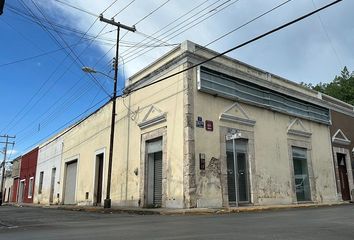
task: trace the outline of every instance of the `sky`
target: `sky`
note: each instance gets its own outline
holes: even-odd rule
[[[115,53],[116,27],[108,25],[98,20],[99,14],[128,26],[135,25],[137,32],[120,31],[118,88],[123,90],[126,79],[184,41],[189,40],[217,51],[222,52],[333,1],[330,0],[275,0],[271,1],[257,0],[142,0],[24,0],[12,1],[6,0],[4,12],[0,17],[0,100],[2,104],[0,115],[0,135],[16,136],[14,148],[10,147],[8,153],[9,160],[25,153],[44,141],[50,136],[94,111],[108,101],[113,88],[113,81],[105,75],[113,76],[112,61]],[[321,12],[276,33],[227,54],[231,57],[298,83],[302,82],[316,84],[320,82],[330,82],[345,66],[354,71],[354,24],[352,12],[354,1],[344,0],[339,3]],[[96,69],[98,73],[90,75],[82,71],[83,65]],[[275,7],[277,8],[240,28],[239,27]],[[235,29],[231,34],[224,35]]]

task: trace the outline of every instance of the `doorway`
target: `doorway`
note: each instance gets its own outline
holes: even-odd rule
[[[147,199],[147,207],[162,207],[162,155],[163,157],[162,150],[162,138],[158,138],[147,142]]]
[[[349,185],[347,169],[346,162],[346,155],[341,153],[337,153],[338,172],[339,173],[340,187],[343,201],[347,201],[350,200],[350,196]]]
[[[248,139],[235,139],[226,141],[227,178],[228,194],[229,206],[238,206],[238,204],[246,204],[250,203],[249,175],[248,170],[247,147],[248,143]]]
[[[54,195],[55,179],[56,172],[56,168],[52,168],[51,178],[50,189],[49,201],[51,205],[53,203]]]
[[[66,163],[66,176],[65,181],[64,200],[64,204],[75,204],[76,183],[77,165],[77,161],[73,161],[73,162]]]
[[[292,156],[293,160],[294,178],[295,190],[296,198],[297,202],[307,201],[311,201],[311,191],[309,177],[308,168],[307,149],[303,148],[296,147],[292,147]]]
[[[104,154],[102,153],[97,155],[96,154],[95,171],[95,175],[94,194],[94,205],[98,206],[101,205],[102,201],[102,197],[103,181],[103,168]]]
[[[20,181],[19,190],[18,199],[18,203],[23,203],[24,197],[25,183],[25,179],[24,179]]]

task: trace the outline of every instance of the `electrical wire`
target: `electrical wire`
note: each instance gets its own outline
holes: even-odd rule
[[[60,48],[46,52],[44,52],[44,53],[32,56],[20,59],[5,63],[1,64],[0,63],[0,67],[2,67],[19,63],[26,61],[32,60],[37,58],[52,54],[63,50],[63,49],[67,47],[64,47]],[[70,46],[72,47],[76,46],[83,43],[77,43],[79,44],[74,44]]]
[[[59,0],[53,0],[59,3],[72,8],[77,10],[88,14],[94,17],[98,18],[100,16],[96,14],[89,11],[75,6],[63,1]]]
[[[70,57],[72,53],[74,55],[73,59],[76,64],[78,65],[79,69],[80,69],[85,66],[85,65],[80,58],[76,53],[69,45],[66,41],[61,35],[61,34],[57,32],[57,34],[59,37],[64,43],[67,46],[71,53],[70,55]],[[111,94],[107,92],[107,91],[101,84],[94,76],[91,72],[90,74],[91,78],[96,85],[100,88],[101,88],[103,92],[105,92],[109,97],[110,95]],[[37,9],[47,21],[49,21],[48,20],[42,9],[32,0],[31,0],[34,5]],[[96,17],[95,22],[97,19]]]
[[[206,4],[209,0],[206,0],[201,3],[198,4],[188,11],[177,18],[173,20],[162,28],[154,32],[153,34],[149,35],[145,34],[145,38],[137,43],[133,46],[125,50],[123,50],[121,55],[124,55],[135,51],[135,49],[134,48],[140,44],[142,44],[148,39],[154,39],[154,40],[166,33],[177,27],[178,27],[178,22],[191,13]],[[206,7],[201,10],[197,13],[185,20],[183,20],[184,22],[188,20],[207,9],[214,5],[215,3],[212,3]],[[177,25],[173,27],[168,30],[167,30],[158,36],[156,37],[152,37],[154,36],[172,25],[172,27],[175,23]],[[120,39],[120,42],[128,33],[127,31]],[[217,0],[216,3],[221,1],[222,0]],[[151,43],[154,41],[150,41],[147,43]],[[147,14],[150,15],[152,14]]]
[[[200,17],[199,17],[191,22],[187,23],[188,24],[183,25],[176,30],[163,37],[170,37],[165,41],[168,41],[178,36],[182,33],[198,25],[211,17],[215,15],[234,4],[238,2],[240,0],[235,0],[231,1],[229,0],[227,1],[222,3],[213,9],[202,15],[202,19],[199,20]],[[133,54],[127,56],[123,55],[127,60],[127,63],[151,51],[153,49],[147,49],[145,52],[143,48]],[[177,32],[182,29],[183,30],[182,31],[178,33],[175,32]],[[187,27],[186,26],[188,26],[189,27],[185,29],[182,28]],[[198,20],[200,21],[195,22],[193,21]],[[172,36],[172,34],[177,33],[176,34]],[[190,26],[187,25],[193,24]],[[217,8],[222,7],[219,9]]]
[[[69,103],[70,98],[60,106],[56,108],[54,106],[62,99],[58,99],[55,103],[48,107],[48,109],[44,111],[47,112],[52,109],[52,113],[42,120],[39,124],[42,128],[44,127],[54,119],[54,117],[57,117],[61,114],[58,114],[69,107],[85,93],[87,93],[91,86],[84,83],[85,84],[82,85],[87,87],[84,89],[80,88],[79,90],[72,94],[71,98],[77,97],[76,98],[70,102]],[[16,133],[18,135],[26,129],[27,129],[40,119],[43,116],[39,116],[24,128],[20,130],[20,131]],[[103,55],[101,57],[94,65],[94,67],[102,61],[106,56],[113,48],[113,47],[110,49]],[[81,77],[75,84],[75,85],[79,83],[82,79]],[[72,87],[65,95],[69,94],[70,90],[74,89]],[[25,135],[28,136],[33,133],[29,131],[28,131],[29,134]],[[78,96],[77,98],[78,94],[80,94],[79,98]],[[27,137],[22,137],[25,138]]]
[[[343,62],[336,49],[334,46],[333,41],[332,41],[330,36],[323,22],[320,14],[318,14],[318,19],[322,28],[329,43],[331,47],[333,52],[336,57],[340,67],[344,66]],[[316,5],[314,1],[315,0],[312,0],[313,7],[316,9]]]
[[[94,108],[98,105],[102,103],[103,101],[107,100],[107,97],[106,97],[102,99],[97,103],[93,106],[87,109],[75,117],[64,124],[48,135],[44,137],[40,140],[30,146],[26,148],[23,152],[25,152],[37,145],[45,139],[52,135],[56,132],[63,128],[74,121],[75,120],[81,117],[87,113],[90,110]],[[67,129],[63,131],[63,132],[59,134],[54,138],[47,142],[42,146],[41,147],[47,146],[47,145],[56,140],[71,130],[82,122],[88,117],[93,114],[104,106],[110,102],[109,100],[108,102],[106,102],[94,112],[75,123]]]
[[[95,37],[95,41],[99,41],[97,40],[99,39],[103,41],[116,42],[116,40],[112,38],[102,37],[103,34],[97,37],[93,35],[84,32],[77,29],[60,24],[57,22],[50,21],[51,25],[53,25],[56,27],[66,31],[70,33],[64,33],[67,34],[71,34],[73,33],[81,37],[84,35],[88,37],[87,39],[90,40]],[[10,4],[8,4],[8,9],[15,14],[16,14],[28,21],[36,24],[40,24],[37,19],[41,19],[42,24],[50,24],[45,19],[38,16],[35,18],[31,15],[15,7]],[[54,31],[54,29],[49,26],[46,25],[47,28]]]
[[[255,21],[268,14],[272,12],[286,4],[292,1],[293,0],[288,0],[286,1],[281,3],[267,11],[261,14],[241,25],[224,34],[210,42],[203,46],[206,47],[214,43],[227,36],[244,27]]]
[[[135,23],[134,26],[137,25],[148,18],[153,14],[163,7],[164,6],[169,2],[171,1],[169,0],[166,1],[161,4],[156,8],[142,18]],[[120,42],[125,36],[126,38],[127,33],[128,35],[130,31],[126,31],[126,33],[120,38]]]
[[[53,136],[53,138],[45,142],[42,141],[52,135],[59,130],[58,129],[47,136],[38,141],[25,149],[24,152],[26,152],[30,150],[35,146],[39,146],[39,150],[40,149],[41,149],[68,133],[76,127],[78,126],[90,117],[99,111],[109,103],[111,102],[109,101],[108,101],[100,107],[93,112],[88,115],[61,132],[56,135]],[[44,164],[44,163],[49,161],[54,158],[59,156],[72,150],[84,143],[88,141],[107,129],[110,128],[111,124],[109,120],[109,124],[103,127],[99,130],[95,132],[87,138],[83,139],[76,144],[71,146],[60,153],[57,154],[48,158],[40,163],[36,165]],[[160,102],[175,96],[176,95],[181,93],[185,90],[183,88],[179,91],[171,94],[167,96],[163,99],[160,99],[151,104],[156,104]],[[129,113],[122,116],[118,119],[116,119],[115,124],[119,123],[121,121],[125,118],[129,116]],[[77,118],[81,116],[85,114],[83,113],[76,117]],[[72,122],[74,120],[70,120],[66,125]],[[72,136],[78,133],[73,132],[71,136]],[[117,98],[121,98],[121,94],[120,96],[117,96]],[[40,147],[40,142],[44,142],[42,144]],[[145,100],[141,100],[142,103]],[[150,106],[146,106],[144,109]],[[61,128],[65,126],[64,124]],[[182,80],[178,80],[178,82],[180,81]],[[169,87],[171,86],[166,86]]]
[[[62,62],[58,65],[57,66],[57,67],[47,80],[43,83],[34,95],[32,95],[31,99],[28,101],[27,101],[25,105],[15,116],[3,130],[3,131],[10,126],[13,126],[14,122],[15,122],[15,124],[19,122],[17,121],[14,121],[24,110],[32,101],[48,82],[50,79],[54,74],[61,66],[62,63],[63,62],[65,61],[68,56],[69,55],[66,55]],[[31,108],[33,108],[49,91],[54,85],[53,83],[50,88],[39,98],[35,104],[33,104]],[[64,73],[59,77],[58,81],[61,77],[63,77],[66,72],[70,69],[73,63],[64,71]],[[87,33],[93,26],[96,23],[97,19],[91,24],[91,25],[86,32]],[[92,40],[87,47],[80,53],[80,55],[92,44]],[[96,35],[97,36],[103,31],[105,27]],[[79,41],[80,42],[81,38]]]
[[[205,60],[191,66],[183,70],[160,79],[151,83],[144,85],[143,86],[131,89],[126,89],[125,94],[127,94],[123,97],[126,97],[127,95],[139,90],[157,83],[171,77],[181,73],[192,69],[205,63],[213,60],[230,52],[247,45],[251,43],[269,35],[280,30],[298,22],[306,18],[311,16],[316,13],[321,11],[329,7],[342,1],[343,0],[337,0],[318,9],[309,13],[289,22],[269,31],[243,43],[236,46],[230,49]]]
[[[137,0],[133,0],[130,2],[118,12],[114,15],[113,16],[112,18],[114,18],[128,8],[131,4],[135,2]]]
[[[206,0],[194,7],[190,10],[183,14],[177,18],[173,20],[160,29],[149,35],[152,37],[155,36],[159,33],[161,34],[154,38],[158,38],[169,32],[179,26],[179,21],[183,19],[183,18],[187,16],[195,10],[196,10],[201,7],[206,3],[209,1],[207,0]],[[187,22],[190,19],[196,16],[200,13],[204,11],[214,5],[216,3],[211,3],[213,4],[209,4],[209,5],[193,15],[183,20],[183,22]],[[122,55],[127,55],[134,51],[133,49],[127,49],[127,50],[122,52]],[[147,38],[146,38],[137,43],[137,44],[144,43]],[[171,27],[173,25],[177,25],[173,27]],[[217,2],[221,1],[222,0],[218,0]],[[166,30],[163,32],[161,31]],[[149,44],[151,42],[150,40]]]
[[[104,9],[101,13],[102,15],[104,13],[115,4],[118,0],[114,0],[111,4]]]
[[[134,25],[137,25],[149,17],[164,6],[169,2],[171,1],[169,0],[167,0],[161,4],[156,8],[149,13],[145,16],[136,22]]]
[[[137,87],[133,86],[133,88],[126,89],[122,92],[124,93],[123,97],[125,97],[130,94],[137,91],[157,83],[182,73],[195,68],[213,60],[222,56],[228,53],[245,46],[249,44],[265,37],[276,32],[281,30],[298,22],[307,18],[336,4],[344,0],[337,0],[335,1],[330,3],[324,6],[306,14],[293,20],[282,25],[267,32],[257,36],[232,48],[229,49],[212,57],[202,61],[175,73],[171,74],[167,76],[150,83],[144,85],[140,87]]]

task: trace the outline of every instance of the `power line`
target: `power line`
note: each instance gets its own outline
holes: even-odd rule
[[[135,23],[134,26],[137,25],[149,17],[164,6],[169,2],[171,1],[169,0],[166,1],[161,4],[156,8],[142,18]],[[121,37],[120,41],[125,37],[126,37],[127,34],[129,34],[129,31],[128,31]]]
[[[251,23],[264,16],[272,12],[286,4],[292,1],[293,0],[288,0],[276,6],[265,12],[250,20],[236,28],[226,33],[214,40],[203,46],[206,47],[215,42],[218,41],[223,38],[240,29]],[[131,58],[130,61],[132,60]],[[133,59],[135,59],[134,57]]]
[[[111,101],[108,101],[100,107],[90,114],[74,124],[66,129],[66,130],[56,135],[50,140],[44,143],[40,148],[43,148],[51,143],[55,141],[82,123],[86,120],[91,116],[99,111],[106,105]],[[42,164],[75,148],[79,146],[83,143],[91,139],[96,136],[96,135],[109,128],[110,126],[109,124],[98,131],[95,132],[90,136],[86,138],[62,152],[47,159],[38,164]],[[166,97],[166,98],[155,101],[154,104],[172,97],[184,91],[184,89],[181,90]],[[47,138],[48,138],[48,136],[44,138],[32,145],[23,151],[25,152],[29,150],[33,147],[39,145],[40,142]],[[122,120],[130,114],[126,114],[115,121],[115,124]],[[55,133],[58,129],[56,131],[52,132],[49,136]],[[177,82],[181,81],[182,80],[178,80]],[[167,86],[166,88],[170,87],[171,86]],[[73,135],[75,134],[77,133],[73,133]],[[121,97],[121,94],[120,96],[117,97]],[[146,108],[149,106],[145,107]]]
[[[64,25],[57,23],[59,22],[54,22],[50,21],[51,25],[53,25],[59,28],[69,32],[70,32],[71,35],[72,33],[79,34],[79,37],[82,37],[82,35],[85,35],[91,38],[87,38],[85,39],[91,40],[92,38],[99,39],[105,41],[110,41],[115,42],[115,40],[111,38],[104,38],[100,36],[98,37],[94,37],[94,36],[74,28]],[[41,20],[42,24],[50,24],[43,18],[38,16],[35,18],[31,15],[15,7],[10,4],[8,4],[8,9],[15,14],[16,14],[29,21],[36,24],[40,24],[38,20],[39,19]],[[51,27],[45,26],[49,29],[54,31],[55,30]],[[62,33],[66,34],[70,34],[66,33],[62,32]],[[97,41],[99,40],[94,40]]]
[[[101,32],[105,29],[106,26],[107,28],[107,23],[102,29],[96,36],[97,38]],[[85,34],[90,30],[97,20],[97,18],[94,22],[89,28],[86,32]],[[104,12],[116,2],[115,0],[113,3],[104,10]],[[80,56],[86,49],[87,49],[89,45],[81,52]],[[61,77],[67,72],[66,70]],[[67,70],[73,65],[71,64]],[[40,99],[35,103],[36,104],[38,103]],[[101,58],[99,61],[100,61],[103,59]],[[92,41],[89,43],[92,44]],[[109,51],[104,55],[105,56]],[[24,106],[27,107],[27,106],[28,105]],[[17,117],[17,116],[18,115],[14,116]]]
[[[338,53],[335,47],[334,46],[329,34],[323,22],[320,14],[319,13],[318,17],[320,24],[330,45],[335,55],[340,66],[341,67],[345,66],[344,65],[342,59],[340,58]],[[312,3],[315,9],[316,9],[316,5],[314,1],[315,0],[312,0]]]
[[[154,36],[172,25],[176,24],[176,26],[172,27],[168,30],[165,31],[157,36],[156,38],[158,38],[162,36],[173,29],[179,26],[178,25],[179,20],[180,20],[187,16],[195,10],[201,7],[206,3],[209,1],[207,0],[206,0],[194,7],[190,10],[183,14],[177,18],[173,20],[160,29],[151,34],[150,36]],[[186,22],[193,17],[205,10],[211,6],[215,4],[216,3],[212,3],[195,14],[184,20],[184,22]],[[129,49],[125,50],[127,51],[122,52],[122,55],[127,55],[135,50]],[[137,43],[138,44],[145,42],[146,39],[148,39],[147,36],[146,38]],[[216,1],[219,2],[220,0]],[[150,43],[151,41],[147,42]]]
[[[130,2],[118,12],[114,15],[113,16],[112,18],[116,17],[118,15],[128,8],[131,4],[135,2],[135,0],[133,0]]]
[[[35,94],[31,97],[30,101],[27,101],[26,105],[20,110],[5,128],[4,131],[8,126],[13,124],[13,120],[15,120],[24,110],[32,101],[35,97],[42,89],[44,86],[58,69],[61,67],[61,63],[60,63],[55,70],[47,80],[47,81],[44,82]],[[85,33],[86,35],[90,29],[91,29],[98,19],[95,19],[95,20],[88,29]],[[58,81],[61,77],[65,76],[64,75],[70,68],[73,64],[73,62],[64,72],[59,78]],[[92,40],[80,54],[81,56],[83,53],[88,47],[92,44],[93,40]],[[100,33],[104,30],[107,25],[102,28],[102,30],[95,36],[98,37]],[[37,101],[32,107],[32,108],[38,103],[40,99],[44,97],[42,94],[42,97],[39,99]],[[69,54],[67,54],[63,61],[65,61]],[[106,8],[106,10],[111,6],[113,5],[111,4],[110,6]],[[54,86],[54,84],[52,84],[50,88]],[[47,94],[49,90],[44,93]],[[82,38],[78,41],[80,42],[80,41]],[[115,0],[114,3],[116,2]]]
[[[51,73],[48,79],[44,82],[43,82],[36,92],[32,96],[21,109],[11,120],[3,129],[1,132],[5,131],[9,126],[12,126],[18,122],[20,120],[16,120],[19,115],[27,108],[35,98],[41,91],[49,81],[59,69],[66,59],[67,55],[57,66],[55,70]],[[30,42],[39,49],[41,50],[41,48],[39,47],[29,39],[20,32],[15,29],[17,28],[15,28],[8,23],[6,22],[2,19],[0,19],[1,20],[3,21],[15,31],[20,34],[23,38]],[[44,94],[45,95],[48,93],[49,89],[55,85],[55,83],[54,82]]]
[[[134,26],[137,25],[145,20],[160,9],[167,4],[170,0],[167,0],[158,6],[146,15],[137,21],[134,25]],[[152,38],[160,42],[164,42],[163,41],[148,35],[140,32],[135,31],[139,34],[145,36],[145,40],[147,38]],[[133,43],[133,46],[128,47],[131,48],[137,48],[141,46],[144,47],[146,47],[146,45],[144,46],[140,44],[142,42],[137,42],[139,43]],[[128,33],[129,35],[129,31],[127,31],[119,40],[120,42],[124,40],[122,40]],[[115,31],[118,29],[113,29],[115,30],[111,30],[100,35],[101,36]],[[160,47],[161,45],[155,45],[151,47]],[[170,44],[166,43],[165,44],[167,45],[163,45],[161,46],[169,46]],[[176,45],[174,44],[172,44],[172,45]],[[207,1],[209,0],[205,0]]]
[[[14,142],[10,142],[9,139],[14,139],[15,137],[16,136],[2,135],[1,134],[0,138],[5,138],[5,142],[0,142],[1,143],[5,144],[4,151],[3,153],[4,157],[2,164],[2,174],[1,178],[0,195],[0,207],[2,204],[3,196],[3,192],[5,177],[5,172],[6,164],[5,166],[7,154],[8,149],[8,145],[13,145],[16,143]]]
[[[118,0],[114,0],[111,4],[104,9],[101,13],[102,15],[104,13],[115,4]]]
[[[150,39],[151,40],[146,43],[147,44],[154,42],[160,42],[162,41],[158,38],[163,36],[167,33],[180,26],[177,22],[187,16],[195,10],[201,7],[206,3],[209,1],[207,0],[206,0],[194,7],[190,10],[183,14],[166,25],[162,28],[154,32],[152,35],[142,34],[145,35],[145,38],[133,46],[129,48],[125,51],[123,51],[122,56],[126,57],[130,55],[135,55],[142,51],[144,51],[147,47],[141,49],[136,52],[136,49],[133,48],[139,44],[146,42],[144,41],[148,39]],[[213,10],[209,10],[207,9],[212,7],[216,4],[222,0],[217,0],[217,1],[208,5],[201,10],[184,20],[183,23],[184,23],[195,17],[206,10],[208,11],[207,13],[211,12]],[[170,28],[160,34],[156,37],[153,36],[156,35],[156,34],[169,27],[175,24],[177,25],[175,26]],[[139,55],[139,56],[143,55],[145,52]],[[125,37],[126,33],[121,39]],[[231,0],[227,0],[228,3]]]
[[[164,38],[169,37],[166,41],[168,41],[178,36],[182,33],[188,30],[215,15],[233,4],[237,3],[240,0],[234,0],[232,1],[228,0],[226,1],[221,3],[217,6],[207,12],[202,14],[202,15],[188,23],[185,24],[181,26],[177,29],[165,36],[164,37]],[[144,49],[142,49],[132,54],[122,55],[127,59],[127,63],[139,57],[152,50],[153,49],[147,49],[145,52]],[[177,32],[182,29],[182,30],[182,31],[178,33],[175,32]],[[183,29],[185,27],[189,27],[185,29]],[[190,20],[193,16],[189,18]],[[171,28],[169,31],[166,32],[170,32]],[[188,25],[193,24],[190,26]],[[172,34],[176,33],[175,35]]]
[[[37,145],[45,139],[52,135],[60,129],[61,129],[72,122],[78,118],[82,117],[85,114],[90,110],[92,109],[104,101],[107,100],[108,97],[102,98],[99,102],[92,106],[87,109],[83,112],[78,115],[64,124],[62,125],[54,131],[52,132],[48,135],[44,137],[37,142],[26,148],[24,151],[25,152],[33,147]],[[52,142],[56,140],[72,129],[78,125],[90,116],[100,109],[105,105],[109,103],[111,101],[109,101],[105,103],[99,108],[94,112],[77,122],[61,133],[56,136],[51,140],[45,143],[42,147],[46,146]]]
[[[72,94],[70,98],[73,97],[77,97],[76,100],[75,100],[70,103],[69,99],[64,103],[56,108],[53,107],[62,99],[58,99],[55,103],[48,107],[48,109],[44,112],[46,113],[50,110],[52,110],[52,113],[48,116],[42,120],[42,122],[38,124],[40,125],[42,129],[48,123],[50,123],[50,119],[53,119],[54,116],[58,116],[58,112],[61,110],[71,106],[70,104],[71,104],[75,102],[79,99],[77,96],[78,96],[77,92],[80,90],[81,95],[79,97],[83,96],[82,92],[83,93],[86,93],[90,87],[90,85],[84,84],[82,85],[86,86],[86,90],[81,89],[81,88],[74,93]],[[93,65],[93,67],[97,66],[106,56],[114,47],[113,45],[105,54],[101,56],[99,60]],[[37,120],[41,118],[41,116],[40,116],[35,120],[33,121],[27,126],[23,129],[16,133],[17,135],[34,124]],[[76,85],[83,79],[81,78],[80,78],[69,91],[68,90],[64,96],[70,92],[74,87]],[[22,137],[19,141],[20,142],[28,136],[31,134],[29,132],[26,136]]]
[[[284,2],[283,2],[280,4],[263,13],[252,19],[241,25],[226,33],[217,38],[210,42],[203,46],[206,47],[212,44],[229,35],[253,22],[266,15],[270,13],[284,5],[292,1],[293,0],[288,0]]]
[[[30,60],[44,56],[48,55],[61,51],[67,47],[63,47],[61,48],[60,48],[46,52],[44,52],[44,53],[32,56],[20,59],[14,61],[1,64],[0,63],[0,67],[2,67],[15,64],[26,61]],[[82,43],[77,43],[79,44],[75,44],[71,45],[71,47],[76,46]]]
[[[127,89],[122,92],[126,95],[127,95],[139,90],[147,87],[167,79],[187,71],[211,61],[228,53],[245,46],[249,44],[267,36],[271,34],[298,22],[315,14],[316,13],[321,11],[325,9],[342,1],[343,0],[337,0],[311,12],[282,25],[258,36],[240,44],[232,48],[200,62],[175,73],[172,74],[162,78],[153,82],[149,83],[137,88]]]
[[[85,66],[79,57],[75,52],[69,45],[63,37],[57,31],[57,34],[64,43],[68,48],[70,51],[74,56],[73,60],[78,66],[81,70],[81,67],[82,67]],[[91,73],[90,75],[95,84],[99,87],[109,96],[111,95],[107,92],[107,91],[100,83]],[[32,0],[31,0],[34,5],[46,20],[48,21],[48,20],[42,9]],[[96,17],[96,19],[95,22],[97,19]],[[81,64],[81,66],[79,65]]]
[[[169,2],[171,1],[169,0],[167,0],[161,4],[156,8],[149,13],[134,24],[135,25],[136,25],[143,21],[149,17],[157,11],[164,6]]]
[[[75,6],[66,2],[59,0],[53,0],[59,3],[72,8],[77,10],[88,14],[95,17],[99,17],[100,16],[96,14],[89,11]]]

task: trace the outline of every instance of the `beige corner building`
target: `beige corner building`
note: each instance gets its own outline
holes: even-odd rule
[[[112,171],[111,196],[113,206],[180,208],[207,207],[224,207],[248,205],[293,204],[302,202],[325,203],[338,201],[329,127],[331,123],[330,112],[326,104],[317,93],[282,78],[230,58],[222,56],[193,68],[189,68],[216,55],[213,51],[187,41],[133,76],[127,82],[126,95],[118,98]],[[60,202],[65,204],[102,205],[106,193],[107,181],[111,104],[107,104],[63,136],[60,194]]]

